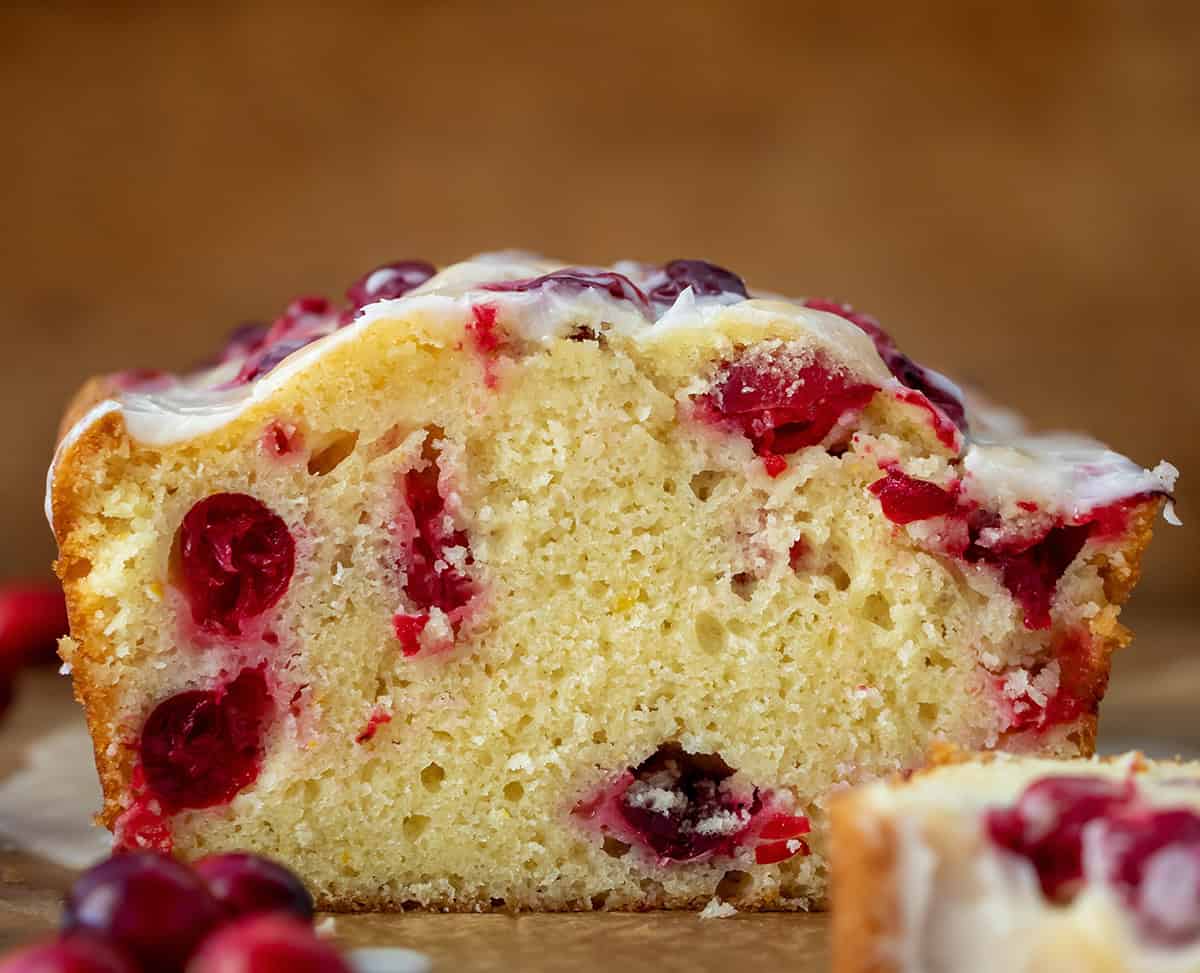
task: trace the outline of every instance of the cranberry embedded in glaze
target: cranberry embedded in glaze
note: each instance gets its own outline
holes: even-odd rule
[[[1107,816],[1128,804],[1136,794],[1131,780],[1117,781],[1100,777],[1066,776],[1045,778],[1029,785],[1013,807],[988,811],[985,821],[986,831],[993,843],[1029,861],[1033,866],[1046,897],[1057,900],[1071,897],[1083,877],[1083,830],[1090,822]]]
[[[85,935],[68,935],[59,939],[31,946],[6,956],[0,962],[0,973],[142,973],[132,959],[116,947],[97,937]]]
[[[871,484],[868,489],[878,498],[884,515],[894,523],[902,525],[921,520],[954,514],[958,504],[956,493],[931,482],[913,478],[897,469],[890,469],[883,478]]]
[[[86,871],[71,888],[64,907],[64,926],[67,931],[99,936],[129,954],[147,971],[179,973],[196,946],[221,922],[221,910],[201,880],[188,867],[155,853],[136,852],[113,857]]]
[[[576,268],[566,268],[540,277],[498,282],[481,286],[482,290],[494,292],[526,292],[556,287],[578,290],[589,289],[599,290],[616,299],[630,302],[645,314],[649,315],[649,299],[628,277],[613,271],[594,271]]]
[[[663,280],[657,281],[648,293],[651,300],[661,303],[673,303],[686,288],[690,287],[696,296],[712,296],[728,293],[747,298],[748,294],[744,281],[736,274],[720,266],[700,260],[679,259],[668,262],[662,269]]]
[[[265,612],[282,598],[289,586],[294,567],[294,542],[285,522],[260,501],[246,494],[223,493],[212,495],[194,505],[183,520],[180,533],[180,548],[184,591],[191,608],[193,620],[206,632],[235,636],[241,634],[243,624]]]
[[[266,915],[245,919],[223,928],[206,940],[189,964],[187,973],[352,973],[351,968],[332,946],[319,940],[309,925],[285,915]]]
[[[225,346],[220,356],[220,361],[225,362],[235,359],[245,359],[260,349],[270,329],[268,324],[260,322],[247,322],[236,327],[227,338]]]
[[[263,857],[247,853],[237,852],[209,856],[195,864],[195,872],[204,882],[228,917],[240,917],[269,912],[283,912],[304,920],[311,920],[314,913],[313,899],[305,886],[295,874],[282,865]]]
[[[1107,821],[1099,838],[1100,854],[1105,860],[1108,880],[1120,891],[1136,915],[1143,934],[1156,943],[1177,947],[1200,940],[1200,816],[1191,808],[1132,811]]]
[[[377,301],[399,298],[424,283],[436,274],[436,268],[426,261],[406,260],[386,264],[371,271],[352,284],[346,293],[351,310],[355,311]]]
[[[262,736],[272,712],[272,703],[262,669],[244,669],[231,683],[214,690],[189,690],[166,699],[153,710],[143,728],[139,748],[141,765],[150,797],[156,798],[167,811],[225,804],[257,778],[263,747]]]
[[[725,783],[735,773],[718,755],[686,753],[678,744],[665,744],[631,771],[631,778],[616,807],[626,824],[661,861],[682,862],[718,854],[731,854],[761,806],[757,793],[738,796]]]
[[[967,431],[965,407],[948,383],[916,363],[900,351],[892,338],[872,316],[855,311],[851,306],[828,300],[812,299],[804,301],[805,307],[837,315],[853,323],[871,337],[881,358],[892,374],[901,384],[921,393],[962,431]]]
[[[805,365],[792,365],[785,361],[762,357],[753,357],[726,363],[718,373],[713,389],[698,400],[702,412],[738,429],[749,439],[755,452],[765,461],[769,475],[776,476],[787,466],[782,457],[805,447],[822,443],[837,425],[866,406],[877,389],[873,386],[855,381],[846,374],[834,369],[819,357]]]

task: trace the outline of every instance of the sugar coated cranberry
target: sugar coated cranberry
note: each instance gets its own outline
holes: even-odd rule
[[[97,937],[86,935],[67,935],[59,939],[31,946],[0,959],[0,973],[142,973],[131,958],[114,946]]]
[[[1129,804],[1136,797],[1133,781],[1081,776],[1047,777],[1029,785],[1013,807],[989,811],[985,820],[985,830],[994,844],[1031,862],[1046,896],[1057,901],[1072,896],[1084,875],[1083,836],[1085,827],[1093,821],[1110,815]]]
[[[763,458],[771,475],[778,475],[784,467],[780,457],[806,447],[822,443],[838,423],[855,414],[867,405],[876,390],[874,386],[856,381],[844,372],[835,369],[820,356],[805,365],[780,357],[754,355],[725,364],[718,372],[712,391],[699,398],[701,412],[741,431],[750,441],[756,453]]]
[[[719,854],[730,854],[748,829],[752,818],[761,805],[757,793],[738,796],[726,782],[735,773],[718,755],[689,753],[677,744],[665,744],[633,770],[627,786],[616,807],[629,828],[661,861],[682,862]]]
[[[181,970],[194,949],[221,921],[221,910],[201,880],[189,868],[166,857],[148,852],[136,852],[113,857],[86,871],[71,888],[64,907],[64,928],[69,932],[81,932],[100,936],[132,956],[146,971],[169,973]]]
[[[1177,947],[1200,940],[1200,816],[1194,810],[1182,808],[1154,810],[1146,809],[1117,816],[1106,822],[1096,838],[1109,882],[1116,887],[1133,910],[1143,933],[1157,943]]]
[[[901,525],[920,520],[953,514],[957,507],[956,493],[933,483],[911,477],[897,469],[892,469],[881,479],[871,484],[868,490],[878,497],[884,514],[889,520]]]
[[[352,284],[346,292],[346,296],[352,310],[357,310],[376,301],[398,298],[424,283],[436,274],[436,268],[428,262],[417,260],[406,260],[386,264],[369,272]]]
[[[894,377],[902,384],[921,393],[961,430],[967,431],[965,408],[956,391],[949,382],[936,373],[922,367],[900,351],[892,338],[872,316],[857,311],[848,305],[828,300],[811,299],[804,302],[804,306],[840,316],[853,323],[871,337],[878,353]]]
[[[308,925],[288,916],[266,915],[244,919],[221,929],[203,944],[187,967],[187,973],[351,973],[351,969],[332,946],[319,940]]]
[[[418,638],[429,619],[428,610],[435,607],[447,615],[455,630],[461,621],[462,611],[476,592],[476,584],[464,570],[473,563],[468,536],[465,531],[454,529],[445,508],[445,501],[439,490],[439,466],[433,458],[424,469],[410,471],[403,476],[403,488],[405,503],[412,520],[404,565],[406,595],[421,611],[396,615],[393,622],[406,655],[419,651]]]
[[[696,296],[712,296],[727,293],[747,297],[748,293],[744,281],[736,274],[720,266],[700,260],[679,259],[668,262],[662,269],[661,277],[648,292],[650,299],[660,303],[672,303],[689,286]]]
[[[183,520],[180,533],[180,547],[184,590],[190,605],[194,621],[205,631],[226,635],[241,635],[242,625],[276,604],[288,589],[294,568],[294,540],[284,521],[259,500],[245,494],[223,493],[212,495],[194,505]]]
[[[257,778],[262,754],[262,737],[273,709],[264,674],[261,669],[245,669],[230,683],[217,689],[184,691],[157,705],[147,720],[140,739],[139,754],[148,792],[169,811],[187,808],[202,808],[226,803]]]
[[[269,912],[282,912],[310,921],[314,912],[313,899],[301,880],[287,868],[267,858],[247,853],[236,852],[211,856],[203,859],[195,865],[196,874],[206,883],[210,892],[230,917],[240,917]]]
[[[645,293],[627,277],[620,273],[609,271],[594,271],[576,268],[568,268],[534,278],[504,281],[483,285],[482,290],[496,292],[523,292],[559,288],[570,290],[594,289],[606,293],[612,298],[630,302],[645,314],[649,315],[649,301]]]
[[[68,625],[65,601],[61,588],[56,584],[29,582],[9,584],[0,588],[0,667],[9,663],[16,665],[53,656],[58,639],[67,634]]]

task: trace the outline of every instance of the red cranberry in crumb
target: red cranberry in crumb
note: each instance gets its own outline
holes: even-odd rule
[[[1003,584],[1023,610],[1025,627],[1032,629],[1048,629],[1051,623],[1050,608],[1060,579],[1079,553],[1088,538],[1089,526],[1054,526],[1037,541],[1020,548],[984,547],[973,541],[965,554],[967,561],[987,563],[1000,571]]]
[[[734,772],[718,755],[686,753],[678,744],[666,744],[632,770],[632,779],[619,800],[618,811],[626,823],[661,861],[683,862],[715,854],[730,854],[750,825],[751,819],[761,806],[757,793],[738,796],[726,784]]]
[[[699,400],[701,411],[737,428],[750,440],[756,453],[763,458],[770,476],[778,475],[787,466],[782,457],[805,447],[822,443],[838,423],[866,406],[876,390],[875,386],[857,382],[845,373],[835,370],[819,357],[806,365],[757,356],[725,364],[719,372],[713,389]]]
[[[879,498],[884,515],[893,522],[902,525],[915,521],[953,514],[957,507],[957,497],[954,491],[945,489],[934,483],[913,478],[898,470],[892,469],[881,479],[871,484],[868,490]]]
[[[377,301],[398,298],[424,283],[436,274],[436,268],[428,262],[417,260],[406,260],[383,265],[366,274],[349,287],[346,294],[351,310],[355,311]]]
[[[207,940],[188,964],[187,973],[351,973],[351,969],[333,947],[317,938],[310,926],[285,915],[268,915],[246,919],[223,928]]]
[[[1132,812],[1107,821],[1099,838],[1108,880],[1118,889],[1134,911],[1143,933],[1155,942],[1171,946],[1182,946],[1200,939],[1200,816],[1194,810],[1181,808]]]
[[[294,541],[284,521],[256,498],[243,494],[223,493],[208,497],[194,505],[183,520],[180,533],[180,548],[184,588],[195,622],[207,632],[238,636],[243,623],[260,615],[280,600],[290,584],[294,566]]]
[[[648,292],[650,299],[660,303],[673,303],[686,288],[691,287],[695,296],[711,296],[729,293],[747,298],[748,294],[744,281],[736,274],[720,266],[700,260],[678,259],[667,263],[662,270],[662,280],[656,282]]]
[[[96,937],[83,935],[69,935],[56,940],[28,947],[5,957],[0,962],[0,973],[141,973],[137,965],[116,947]]]
[[[435,459],[422,470],[413,470],[404,475],[403,484],[405,501],[412,520],[412,538],[408,541],[407,562],[404,566],[406,596],[422,611],[397,615],[394,619],[395,628],[406,654],[413,654],[420,648],[417,639],[428,620],[428,609],[436,607],[446,614],[455,630],[461,619],[461,611],[475,594],[477,585],[445,555],[452,549],[462,551],[461,564],[468,566],[473,563],[468,536],[465,531],[453,529],[445,509],[445,501],[439,491],[439,468]]]
[[[1045,778],[1029,785],[1013,807],[989,811],[985,820],[986,831],[993,843],[1029,861],[1036,871],[1046,897],[1057,900],[1070,899],[1083,876],[1083,830],[1090,822],[1110,815],[1131,803],[1136,795],[1132,780],[1117,781],[1098,777],[1066,776]]]
[[[268,912],[282,912],[310,921],[314,913],[313,899],[301,880],[287,868],[271,860],[247,853],[227,853],[204,858],[195,865],[196,874],[205,882],[210,892],[230,917],[239,917]]]
[[[166,810],[208,807],[226,803],[257,778],[262,752],[262,735],[273,710],[264,674],[261,669],[245,669],[229,684],[214,690],[193,690],[177,694],[160,703],[149,716],[142,731],[139,750],[146,783],[151,795],[159,800]]]
[[[496,292],[526,292],[556,287],[575,290],[592,289],[602,291],[615,299],[627,301],[635,305],[645,314],[649,315],[649,301],[644,292],[628,278],[620,273],[609,271],[596,271],[574,268],[567,268],[539,277],[505,281],[484,285],[481,290]]]
[[[853,323],[871,337],[878,353],[894,377],[905,386],[921,393],[961,430],[966,431],[967,425],[964,405],[948,382],[918,364],[899,350],[892,338],[872,316],[856,311],[848,305],[828,300],[811,299],[804,302],[804,306],[840,316]]]
[[[154,853],[137,852],[113,857],[86,871],[69,891],[64,910],[64,928],[69,932],[77,931],[97,935],[129,953],[145,970],[168,973],[181,970],[193,950],[222,919],[220,908],[200,879],[186,866]]]
[[[136,797],[131,806],[116,819],[113,830],[115,848],[125,851],[143,850],[168,855],[173,851],[173,835],[169,819],[162,811],[160,801],[143,796]],[[144,770],[142,770],[143,786],[144,782]]]

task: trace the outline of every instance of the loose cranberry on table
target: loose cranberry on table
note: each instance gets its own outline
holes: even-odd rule
[[[285,913],[310,921],[315,913],[312,896],[296,875],[282,865],[265,858],[247,853],[228,853],[208,857],[195,864],[195,872],[207,885],[210,892],[230,917],[242,917],[268,912]]]
[[[309,925],[285,915],[264,915],[241,920],[222,928],[205,941],[187,966],[187,973],[351,973],[351,968],[332,946],[318,939]]]
[[[221,908],[201,879],[186,866],[153,852],[135,852],[111,858],[84,872],[69,892],[64,909],[64,929],[70,934],[89,934],[103,939],[130,955],[146,972],[167,973],[182,970],[193,950],[225,919]]]
[[[67,633],[68,626],[65,602],[61,588],[57,584],[31,581],[0,585],[0,663],[11,661],[20,664],[53,657],[58,639]]]
[[[27,947],[0,960],[0,973],[141,973],[138,966],[130,958],[115,947],[93,937],[69,935],[60,939]]]

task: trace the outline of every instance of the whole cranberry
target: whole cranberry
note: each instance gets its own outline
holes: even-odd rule
[[[164,856],[149,852],[135,852],[110,858],[85,872],[70,889],[64,909],[64,926],[67,932],[97,935],[128,953],[144,970],[165,973],[181,970],[194,949],[222,920],[221,909],[204,884],[189,868]]]
[[[314,913],[313,899],[301,880],[287,868],[266,858],[247,853],[229,853],[206,857],[194,866],[195,872],[207,885],[211,893],[231,918],[269,912],[287,913],[304,920],[311,920]]]
[[[686,288],[691,287],[695,296],[714,296],[729,292],[747,298],[748,293],[744,282],[740,276],[722,267],[702,260],[678,259],[669,262],[662,268],[662,276],[648,291],[650,299],[662,303],[673,303]]]
[[[436,268],[428,262],[417,260],[405,260],[383,265],[369,272],[352,284],[345,294],[353,311],[377,301],[398,298],[424,283],[436,274]]]
[[[41,582],[26,582],[6,585],[0,588],[0,660],[18,665],[33,661],[52,658],[58,638],[67,634],[68,622],[63,592],[57,584]]]
[[[0,973],[139,973],[137,965],[115,947],[99,939],[89,936],[68,935],[60,939],[34,945],[11,954],[0,961]]]
[[[204,942],[187,967],[187,973],[351,973],[351,968],[332,946],[318,939],[309,925],[285,915],[264,915],[244,919],[224,927]]]

